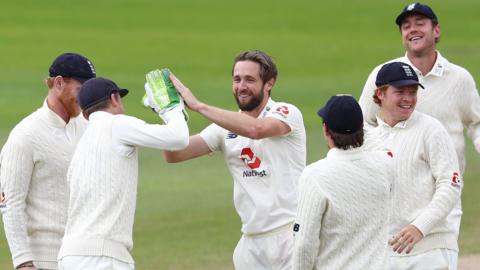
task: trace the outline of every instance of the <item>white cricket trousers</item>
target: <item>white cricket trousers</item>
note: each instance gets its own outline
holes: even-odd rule
[[[110,257],[102,256],[66,256],[61,259],[58,263],[59,270],[134,270],[135,268],[133,263],[131,264],[124,262],[118,260]]]
[[[390,270],[395,270],[457,270],[458,260],[458,255],[457,251],[441,248],[443,249],[433,249],[423,253],[409,256],[390,256]]]
[[[286,225],[265,233],[253,235],[248,235],[244,234],[236,246],[233,257],[234,266],[236,270],[288,270],[292,269],[293,241],[293,223],[291,223]]]

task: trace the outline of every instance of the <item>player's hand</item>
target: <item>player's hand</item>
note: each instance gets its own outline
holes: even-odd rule
[[[176,76],[172,73],[170,73],[170,78],[173,84],[178,91],[182,97],[188,108],[194,111],[198,112],[202,105],[203,105],[193,94]]]
[[[415,225],[409,224],[402,229],[389,241],[389,245],[393,247],[393,251],[401,254],[404,250],[407,255],[411,252],[416,243],[420,241],[423,237],[423,235],[419,229]]]
[[[160,110],[168,110],[174,107],[180,103],[180,98],[179,94],[176,90],[169,77],[170,73],[168,69],[165,68],[160,70],[154,70],[146,74],[146,84],[149,88],[145,87],[146,93],[150,100],[153,105]]]
[[[146,92],[146,93],[142,98],[142,104],[146,107],[151,109],[160,116],[161,119],[166,123],[168,123],[168,115],[172,114],[173,113],[182,113],[185,120],[186,121],[190,120],[187,112],[185,108],[183,100],[182,100],[180,96],[180,103],[172,107],[171,107],[167,110],[163,110],[150,98],[151,94],[150,94],[152,90],[151,90],[150,86],[146,83],[144,87]]]
[[[169,69],[163,69],[161,70],[156,70],[149,72],[146,76],[147,81],[144,86],[146,93],[142,99],[142,102],[145,107],[151,108],[161,116],[166,112],[176,108],[180,107],[186,121],[188,121],[188,115],[184,107],[184,103],[182,98],[175,88],[169,77],[170,73]]]

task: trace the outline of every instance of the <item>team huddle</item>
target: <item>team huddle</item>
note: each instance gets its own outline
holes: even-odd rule
[[[416,3],[405,7],[396,19],[406,51],[406,55],[375,67],[368,78],[358,103],[350,94],[333,95],[317,113],[322,120],[323,134],[329,150],[325,158],[306,166],[306,133],[300,109],[290,103],[273,101],[272,93],[279,71],[270,56],[259,50],[246,51],[236,56],[232,68],[232,89],[239,111],[230,111],[201,102],[169,69],[153,70],[146,75],[145,92],[142,103],[160,117],[164,124],[152,124],[124,114],[123,99],[129,92],[110,79],[98,77],[91,61],[80,54],[66,53],[57,57],[50,66],[47,81],[48,93],[43,106],[22,120],[11,132],[0,156],[1,212],[14,268],[25,270],[56,269],[73,270],[136,269],[131,255],[138,175],[138,152],[140,146],[162,150],[167,163],[179,162],[221,151],[233,179],[234,204],[242,224],[242,236],[233,252],[233,266],[237,270],[337,269],[458,269],[458,239],[462,210],[461,206],[462,176],[465,170],[465,128],[480,154],[480,98],[473,79],[469,72],[445,59],[435,48],[441,34],[438,19],[430,6]],[[208,119],[212,123],[196,135],[189,135],[187,109]]]

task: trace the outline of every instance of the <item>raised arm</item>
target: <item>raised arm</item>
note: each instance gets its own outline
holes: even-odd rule
[[[214,123],[239,135],[253,139],[259,139],[282,135],[289,133],[291,129],[289,125],[282,121],[271,117],[259,118],[255,118],[240,112],[235,112],[226,110],[209,105],[199,101],[186,86],[173,75],[170,76],[170,77],[177,90],[182,96],[185,102],[190,109],[199,113]]]

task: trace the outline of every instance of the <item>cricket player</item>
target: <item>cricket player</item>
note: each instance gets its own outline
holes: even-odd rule
[[[234,265],[236,270],[267,269],[291,269],[291,261],[293,242],[292,228],[297,204],[297,182],[306,161],[306,138],[302,115],[298,108],[288,103],[273,101],[270,96],[277,77],[277,68],[271,58],[263,52],[255,50],[241,53],[235,58],[232,71],[233,83],[233,94],[240,110],[236,112],[226,110],[209,105],[200,101],[173,75],[172,80],[189,108],[213,122],[200,133],[190,137],[189,145],[185,150],[164,153],[168,162],[179,162],[218,151],[222,152],[234,181],[234,204],[242,222],[242,236],[235,249],[233,257]]]
[[[129,91],[119,88],[113,81],[103,78],[90,79],[82,86],[79,96],[79,101],[85,117],[89,120],[89,124],[74,153],[68,172],[68,181],[70,189],[70,198],[67,223],[61,247],[58,256],[60,269],[69,270],[101,269],[130,270],[134,269],[134,261],[130,253],[133,245],[132,236],[136,200],[138,173],[138,146],[170,150],[180,150],[188,145],[188,129],[177,94],[172,84],[168,82],[168,73],[154,71],[154,78],[148,82],[152,84],[149,90],[149,103],[166,123],[165,125],[155,124],[148,124],[137,118],[125,115],[121,97],[125,96]],[[170,100],[165,102],[158,97],[170,96]]]
[[[67,169],[77,143],[86,128],[87,122],[80,114],[80,108],[77,102],[77,95],[83,82],[97,76],[92,62],[84,56],[74,53],[66,53],[60,55],[54,60],[49,69],[49,75],[46,81],[48,89],[48,94],[44,101],[43,106],[22,120],[11,132],[2,150],[0,161],[1,165],[0,174],[1,209],[6,236],[10,249],[14,268],[23,270],[48,269],[57,269],[57,256],[64,230],[67,217],[68,197],[68,187],[66,181]]]
[[[360,106],[352,96],[340,95],[331,97],[327,103],[318,113],[323,119],[323,133],[329,148],[328,154],[325,158],[307,166],[300,177],[299,203],[294,227],[295,241],[293,256],[293,269],[299,270],[324,269],[388,269],[388,255],[387,251],[388,229],[391,207],[391,191],[394,179],[392,153],[385,151],[367,151],[363,145],[364,141],[363,118]]]
[[[398,26],[406,52],[405,56],[389,61],[390,62],[397,61],[406,63],[412,66],[421,83],[425,86],[426,90],[418,93],[419,102],[416,109],[438,119],[443,124],[453,141],[459,161],[460,173],[464,173],[466,164],[465,157],[465,142],[464,133],[466,129],[475,146],[476,150],[480,153],[480,98],[474,81],[470,73],[463,68],[450,62],[440,54],[435,45],[440,41],[441,32],[437,16],[429,6],[418,3],[407,5],[398,16],[395,21]],[[376,117],[379,106],[373,102],[372,97],[374,93],[376,77],[381,65],[373,70],[369,76],[365,85],[359,101],[365,116],[365,121],[374,126],[377,126]],[[457,239],[459,231],[462,213],[460,200],[449,216],[449,222],[455,223]]]
[[[415,110],[418,86],[423,87],[419,82],[417,75],[412,67],[402,62],[392,62],[382,66],[377,75],[374,100],[380,107],[377,117],[378,126],[370,131],[371,136],[382,139],[385,147],[393,152],[395,181],[393,191],[393,214],[390,229],[391,240],[390,263],[391,269],[456,269],[458,257],[458,246],[455,232],[456,226],[445,218],[458,201],[460,196],[462,183],[457,157],[452,141],[444,127],[437,119]],[[430,91],[427,89],[418,91]]]

